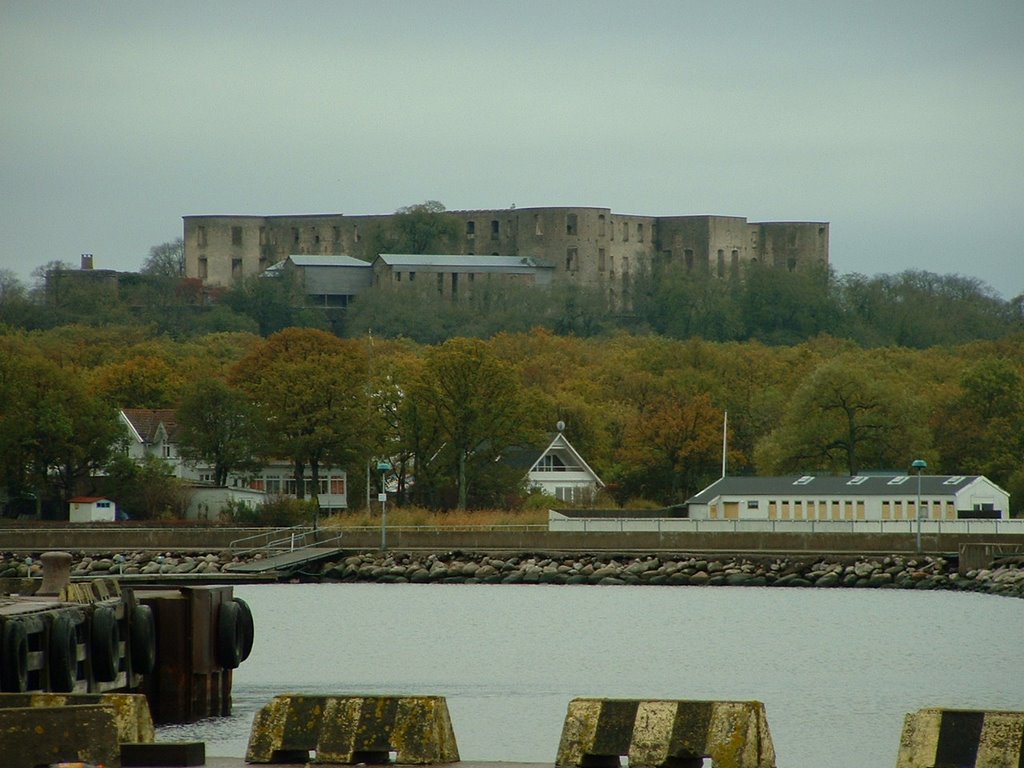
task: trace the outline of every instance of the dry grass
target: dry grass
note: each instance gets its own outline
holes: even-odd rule
[[[546,525],[548,518],[547,509],[535,510],[473,510],[440,512],[418,507],[396,507],[389,505],[387,509],[387,523],[389,527],[410,526],[462,527],[469,526]],[[372,515],[363,510],[334,515],[323,521],[323,525],[347,527],[380,526],[380,509],[375,505]]]

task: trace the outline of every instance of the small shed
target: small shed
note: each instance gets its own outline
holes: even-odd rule
[[[69,522],[93,522],[98,521],[111,522],[116,519],[116,503],[106,497],[96,497],[80,496],[69,499]]]

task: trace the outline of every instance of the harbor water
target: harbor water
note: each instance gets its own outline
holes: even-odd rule
[[[208,756],[244,756],[253,714],[276,694],[288,692],[445,695],[463,760],[553,763],[568,702],[575,696],[764,701],[780,768],[887,768],[894,766],[904,714],[925,707],[1024,710],[1024,601],[985,595],[924,591],[734,587],[418,585],[382,584],[304,584],[235,587],[254,612],[257,630],[253,654],[234,674],[234,715],[183,726],[161,727],[160,739],[203,739]]]

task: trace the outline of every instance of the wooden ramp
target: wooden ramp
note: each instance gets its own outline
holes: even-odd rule
[[[228,565],[225,570],[234,573],[264,573],[272,571],[289,571],[305,564],[331,558],[342,552],[341,548],[333,547],[304,547],[301,548],[253,561]]]

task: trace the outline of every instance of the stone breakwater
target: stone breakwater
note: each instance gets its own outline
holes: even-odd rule
[[[1024,557],[989,568],[959,574],[954,561],[934,556],[820,557],[689,556],[685,555],[633,556],[593,555],[552,556],[535,554],[500,556],[468,552],[427,553],[373,552],[350,555],[337,560],[307,565],[290,580],[330,582],[504,584],[741,586],[838,588],[933,589],[977,592],[1024,598]],[[164,576],[203,575],[215,577],[240,559],[229,552],[198,554],[135,552],[105,556],[73,554],[72,576]],[[41,566],[37,558],[0,553],[0,578],[41,578]]]

